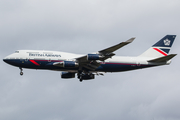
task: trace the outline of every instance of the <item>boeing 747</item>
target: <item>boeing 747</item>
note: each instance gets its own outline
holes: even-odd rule
[[[171,61],[172,58],[178,54],[168,54],[170,50],[176,36],[177,35],[166,35],[166,36],[156,43],[146,51],[140,55],[136,57],[130,57],[116,56],[113,52],[128,44],[132,42],[135,38],[132,38],[126,41],[105,49],[92,53],[84,55],[62,52],[53,51],[33,50],[18,50],[14,53],[4,58],[3,61],[9,64],[20,68],[20,75],[23,75],[23,68],[35,69],[54,70],[59,71],[63,71],[61,74],[61,78],[75,78],[76,73],[78,75],[77,76],[80,81],[94,79],[96,74],[97,75],[103,75],[103,73],[110,72],[117,72],[133,70],[164,65],[169,65]]]

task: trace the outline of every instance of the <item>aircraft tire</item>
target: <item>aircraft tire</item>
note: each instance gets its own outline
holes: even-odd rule
[[[23,72],[20,72],[21,77],[23,74]]]

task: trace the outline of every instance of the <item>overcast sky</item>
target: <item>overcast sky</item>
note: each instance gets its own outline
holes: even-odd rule
[[[180,30],[180,0],[65,0],[0,0],[0,64],[1,68],[0,91],[0,119],[3,120],[180,120],[180,73],[179,64],[180,56],[174,57],[171,65],[126,72],[116,73],[108,73],[103,76],[96,76],[96,80],[83,81],[81,84],[78,79],[63,80],[60,76],[60,72],[54,71],[48,71],[24,69],[24,76],[19,75],[19,68],[11,66],[3,62],[2,59],[16,50],[21,49],[44,50],[51,50],[78,53],[85,54],[97,51],[127,40],[132,37],[136,37],[135,41],[115,52],[118,56],[135,56],[139,55],[167,34],[177,35],[176,39],[170,52],[179,54],[180,48],[179,34]]]

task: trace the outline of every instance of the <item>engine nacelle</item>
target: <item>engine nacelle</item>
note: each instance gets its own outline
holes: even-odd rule
[[[82,74],[82,79],[85,80],[95,79],[95,75],[93,74],[87,75],[89,74],[84,74],[83,76]]]
[[[75,78],[75,73],[67,72],[62,72],[61,74],[61,78],[67,78],[65,79],[70,78]]]
[[[79,65],[79,64],[73,61],[64,61],[62,62],[54,63],[53,65],[66,68],[72,68],[80,66]]]
[[[88,54],[87,56],[87,60],[100,60],[101,56],[98,54]]]
[[[64,61],[64,67],[68,68],[77,67],[78,65],[79,64],[73,61]]]

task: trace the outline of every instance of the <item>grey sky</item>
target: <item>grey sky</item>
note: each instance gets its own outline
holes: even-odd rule
[[[64,80],[60,78],[60,72],[52,71],[30,70],[24,68],[24,76],[19,75],[20,69],[6,64],[1,59],[19,49],[52,50],[78,53],[85,54],[100,50],[126,40],[132,37],[136,37],[134,42],[115,52],[118,55],[135,56],[140,54],[156,42],[167,34],[173,34],[178,35],[170,52],[179,54],[179,35],[180,27],[179,23],[180,19],[180,0],[99,0],[68,0],[64,1],[60,0],[18,0],[14,1],[10,0],[0,0],[0,56],[1,60],[0,64],[1,68],[0,93],[0,120],[70,120],[74,119],[83,120],[137,120],[180,120],[180,90],[179,86],[180,82],[179,71],[179,55],[173,58],[172,65],[120,73],[108,73],[103,76],[97,76],[95,80],[85,81],[81,83],[77,79]]]

